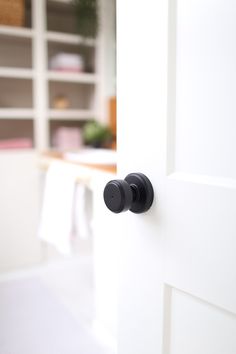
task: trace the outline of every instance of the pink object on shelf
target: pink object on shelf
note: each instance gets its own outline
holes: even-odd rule
[[[67,72],[83,72],[84,70],[84,60],[82,56],[78,54],[68,53],[58,53],[51,58],[49,62],[49,66],[50,70],[64,71]]]
[[[81,148],[82,144],[82,138],[81,131],[79,128],[71,127],[59,127],[55,132],[53,136],[53,146],[58,149],[61,150],[66,150],[77,149]]]
[[[13,139],[10,139],[0,140],[0,149],[26,149],[31,148],[33,147],[33,143],[31,139],[27,138],[17,138]]]

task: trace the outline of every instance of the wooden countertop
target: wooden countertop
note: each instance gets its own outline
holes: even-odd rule
[[[52,151],[44,151],[40,153],[40,160],[42,164],[45,168],[50,164],[50,161],[56,160],[60,160],[66,163],[70,163],[76,165],[82,166],[93,169],[110,173],[115,174],[116,174],[117,170],[117,166],[115,164],[113,165],[94,164],[86,163],[81,163],[73,161],[70,160],[65,158],[62,152]]]

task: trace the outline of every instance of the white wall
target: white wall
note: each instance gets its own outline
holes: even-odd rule
[[[0,272],[16,268],[17,267],[31,265],[40,262],[42,258],[41,245],[39,239],[37,239],[37,232],[39,209],[39,172],[37,169],[37,159],[34,152],[21,152],[9,151],[0,154],[0,245]]]

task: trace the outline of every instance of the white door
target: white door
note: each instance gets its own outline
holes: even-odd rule
[[[118,354],[236,354],[236,160],[234,155],[236,148],[236,3],[232,0],[123,0],[117,2],[117,16],[118,64],[117,75],[119,175],[124,177],[130,172],[143,172],[152,181],[155,192],[155,201],[151,211],[137,215],[127,212],[116,216],[120,231],[120,246],[121,252],[120,273]]]

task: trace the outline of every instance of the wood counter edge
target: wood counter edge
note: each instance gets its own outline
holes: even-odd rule
[[[93,169],[110,173],[115,174],[117,173],[117,165],[94,164],[85,163],[81,163],[67,159],[63,156],[63,153],[55,151],[42,151],[44,152],[39,152],[39,161],[42,157],[42,160],[46,158],[52,161],[55,159],[56,160],[64,161],[63,162],[72,164],[82,166]]]

